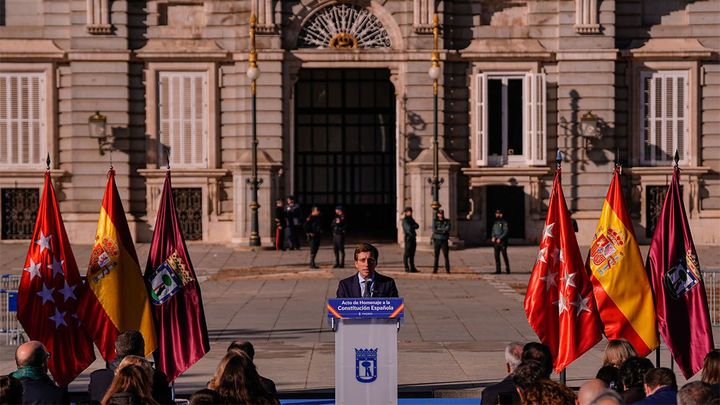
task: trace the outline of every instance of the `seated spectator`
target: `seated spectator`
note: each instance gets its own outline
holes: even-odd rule
[[[19,346],[16,351],[15,355],[15,359],[18,369],[11,376],[20,381],[23,388],[23,404],[53,404],[66,402],[66,392],[55,384],[47,374],[48,368],[48,359],[51,355],[40,341],[30,341]]]
[[[21,382],[15,378],[10,375],[2,375],[0,378],[0,404],[21,404],[23,401],[23,387]]]
[[[523,398],[523,392],[541,380],[546,379],[545,375],[546,371],[544,366],[539,361],[531,360],[521,362],[513,373],[512,378],[513,384],[514,384],[521,399]]]
[[[714,396],[716,397],[720,396],[720,350],[715,349],[707,353],[704,360],[701,381],[709,384]]]
[[[255,355],[254,347],[251,342],[247,341],[233,341],[229,346],[227,350],[236,349],[240,350],[247,354],[254,363],[254,353]],[[260,375],[260,379],[265,389],[277,399],[277,392],[275,384],[272,380],[264,377]]]
[[[190,396],[189,401],[190,405],[213,405],[221,403],[222,399],[217,392],[211,389],[206,388],[196,392]]]
[[[648,405],[652,404],[675,405],[677,398],[677,387],[675,375],[670,369],[662,367],[649,370],[644,377],[644,386],[646,398],[636,404]]]
[[[481,404],[519,403],[520,399],[515,386],[512,381],[512,374],[520,363],[523,349],[523,344],[518,342],[513,342],[506,345],[505,352],[506,368],[508,375],[499,383],[486,387],[482,392]]]
[[[145,343],[141,333],[135,330],[129,330],[120,333],[116,339],[115,345],[117,357],[107,364],[107,368],[98,370],[91,372],[88,392],[92,401],[98,402],[102,400],[115,377],[115,373],[118,367],[125,357],[131,355],[138,356],[144,358],[145,354]],[[171,390],[168,383],[167,376],[159,370],[153,369],[152,388],[152,395],[156,402],[163,404],[169,404],[173,403]]]
[[[621,397],[617,392],[613,390],[607,389],[599,395],[596,399],[592,401],[589,405],[622,405],[624,404]]]
[[[625,360],[633,356],[638,356],[637,352],[630,342],[624,339],[614,339],[609,341],[605,349],[602,366],[612,366],[619,368]]]
[[[591,403],[603,393],[608,390],[607,384],[602,380],[597,378],[589,380],[583,384],[578,392],[578,397],[576,401],[576,405],[588,405]]]
[[[564,385],[558,383],[547,379],[542,379],[534,384],[523,393],[523,404],[528,405],[570,405],[575,403],[576,397],[573,391]]]
[[[697,381],[688,383],[679,390],[677,394],[677,405],[703,405],[708,403],[712,399],[713,395],[712,391],[708,385],[703,382]]]
[[[232,350],[226,354],[221,363],[224,368],[218,378],[218,371],[213,379],[213,387],[224,402],[235,404],[267,404],[276,405],[280,402],[275,398],[263,387],[254,365],[248,355],[244,353],[238,353]]]
[[[644,375],[650,370],[654,368],[653,364],[649,359],[640,357],[630,357],[622,364],[619,370],[619,380],[622,386],[622,398],[625,404],[632,404],[645,398],[645,392],[643,384]]]
[[[596,375],[596,378],[604,381],[608,388],[614,390],[618,392],[622,391],[619,381],[619,369],[612,365],[608,365],[601,368]]]
[[[147,377],[147,371],[143,367],[128,363],[118,368],[117,372],[113,381],[102,401],[102,405],[128,405],[133,404],[144,405],[148,404],[153,405],[158,403],[153,399],[151,389],[152,383]]]
[[[528,360],[534,360],[538,361],[543,365],[544,373],[544,378],[549,378],[553,370],[553,359],[549,347],[541,343],[535,342],[529,342],[524,346],[521,359],[523,363]]]

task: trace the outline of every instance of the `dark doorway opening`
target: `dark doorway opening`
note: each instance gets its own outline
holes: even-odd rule
[[[486,212],[487,224],[486,235],[489,240],[492,228],[495,218],[495,213],[499,208],[503,213],[503,217],[508,223],[510,230],[510,238],[525,239],[525,195],[523,187],[519,186],[488,186],[486,193]]]
[[[380,240],[395,240],[396,226],[395,96],[388,69],[301,69],[296,87],[295,98],[294,190],[307,215],[310,205],[318,205],[323,213],[328,233],[336,205],[342,205],[345,211],[349,239]]]

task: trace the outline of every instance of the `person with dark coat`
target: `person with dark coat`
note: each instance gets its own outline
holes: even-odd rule
[[[441,249],[445,259],[445,269],[447,273],[450,273],[449,255],[449,249],[448,244],[451,227],[450,221],[446,218],[445,218],[443,210],[438,210],[435,218],[433,222],[433,237],[432,235],[434,250],[434,258],[433,273],[437,273],[438,269],[439,256]]]
[[[404,216],[402,222],[402,227],[404,234],[404,246],[403,261],[405,272],[419,272],[415,266],[414,259],[417,245],[416,240],[416,231],[419,227],[419,226],[412,216],[412,207],[405,207]]]
[[[345,242],[346,224],[345,216],[341,204],[335,207],[335,216],[331,225],[333,237],[333,250],[335,258],[335,264],[332,268],[344,268],[345,256],[344,246]]]
[[[250,359],[254,362],[254,356],[255,352],[254,347],[251,342],[247,341],[233,341],[229,346],[227,350],[229,351],[235,349],[240,350],[247,354]],[[274,381],[261,375],[259,375],[262,384],[266,391],[270,393],[274,397],[279,400],[276,387]]]
[[[282,199],[277,199],[276,204],[273,221],[273,226],[275,238],[275,246],[276,250],[285,250],[284,243],[284,238],[286,222],[285,217],[285,209]]]
[[[62,404],[67,403],[66,391],[55,384],[48,375],[48,359],[51,355],[40,341],[30,341],[19,346],[16,351],[15,355],[17,370],[10,375],[20,381],[23,389],[22,394],[22,404]]]
[[[136,330],[128,330],[120,333],[116,339],[115,345],[117,356],[112,361],[108,363],[106,368],[93,371],[90,376],[90,382],[88,388],[88,392],[92,401],[101,402],[111,385],[118,367],[124,358],[129,355],[133,355],[145,357],[145,343],[141,333]],[[163,372],[153,368],[152,396],[158,403],[165,404],[169,404],[173,403],[172,396],[167,377]]]
[[[302,224],[302,213],[300,205],[295,201],[295,196],[291,195],[287,197],[287,204],[285,207],[285,211],[286,229],[289,247],[290,250],[298,250],[300,247],[299,237],[301,232]]]
[[[503,380],[496,384],[486,387],[482,392],[482,397],[481,402],[483,405],[490,404],[492,405],[508,403],[520,403],[520,398],[517,392],[515,385],[512,380],[512,376],[516,368],[520,365],[523,348],[523,344],[518,342],[511,342],[506,346],[505,351],[506,367],[508,374]]]
[[[338,287],[336,294],[337,298],[360,298],[383,297],[398,297],[398,291],[393,279],[376,272],[375,269],[378,262],[379,252],[373,245],[366,243],[362,243],[355,249],[354,256],[355,266],[358,271],[353,275],[340,281]]]
[[[509,226],[507,222],[503,217],[503,213],[500,209],[495,212],[496,219],[493,225],[491,233],[491,242],[493,243],[496,268],[495,274],[501,274],[500,253],[502,253],[506,268],[506,273],[510,273],[509,261],[507,254],[507,245],[509,237]]]
[[[312,207],[311,215],[307,217],[304,225],[304,229],[308,238],[310,249],[310,262],[309,267],[313,269],[320,268],[316,265],[315,260],[320,244],[320,238],[322,230],[320,215],[320,209],[316,206]]]
[[[635,404],[648,405],[660,404],[669,405],[675,405],[677,402],[677,385],[675,376],[671,369],[663,367],[659,367],[650,370],[646,373],[643,380],[646,397]]]

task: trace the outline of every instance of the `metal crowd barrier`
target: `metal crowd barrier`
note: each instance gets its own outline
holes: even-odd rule
[[[18,346],[26,341],[22,327],[17,319],[18,293],[18,288],[20,283],[21,275],[2,275],[0,278],[0,333],[5,334],[5,344]]]
[[[710,320],[713,326],[720,326],[720,270],[701,270],[705,286],[708,303]]]

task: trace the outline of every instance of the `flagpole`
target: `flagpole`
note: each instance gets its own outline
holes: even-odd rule
[[[562,154],[560,150],[558,148],[558,152],[556,156],[556,162],[557,164],[556,171],[560,171],[562,162]],[[567,377],[566,368],[559,373],[559,379],[561,384],[566,385]]]

